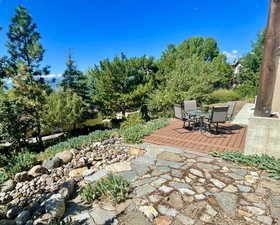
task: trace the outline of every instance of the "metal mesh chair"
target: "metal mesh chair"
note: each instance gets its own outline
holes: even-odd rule
[[[186,128],[186,122],[188,122],[188,127],[192,126],[191,125],[192,120],[186,116],[184,111],[183,110],[181,105],[179,104],[174,104],[174,112],[175,118],[183,121],[183,128]]]
[[[236,104],[236,102],[231,101],[227,103],[226,106],[228,106],[227,119],[227,121],[231,121],[233,117],[234,112]]]
[[[187,101],[184,101],[184,111],[187,112],[195,110],[197,110],[197,104],[196,100],[191,100]]]
[[[227,115],[229,107],[227,106],[215,106],[217,107],[212,107],[210,114],[208,118],[206,118],[206,124],[208,124],[209,131],[211,131],[211,125],[214,124],[215,124],[215,129],[216,133],[218,133],[219,123],[225,123],[227,119]]]

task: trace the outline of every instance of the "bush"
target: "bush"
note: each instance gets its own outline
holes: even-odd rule
[[[13,176],[17,173],[21,172],[28,169],[37,164],[36,157],[36,155],[32,153],[28,152],[22,152],[20,153],[12,154],[11,157],[1,157],[0,161],[0,165],[2,166],[0,173],[0,183],[2,183],[8,179]]]
[[[236,101],[241,99],[241,97],[236,91],[225,89],[219,89],[210,94],[209,98],[209,102],[210,104],[215,103],[225,103],[229,101]]]
[[[138,124],[134,126],[130,127],[126,129],[121,130],[121,135],[125,140],[128,143],[141,143],[143,137],[148,135],[154,131],[159,129],[165,126],[169,123],[168,119],[161,118],[156,120],[150,121],[144,124]]]
[[[94,185],[90,184],[88,184],[82,189],[80,193],[83,199],[88,202],[93,202],[91,201],[97,200],[103,197],[108,198],[113,201],[118,203],[126,200],[127,196],[130,191],[130,183],[125,179],[122,177],[111,174],[104,178],[99,181]]]
[[[135,113],[130,115],[129,115],[127,119],[122,123],[121,124],[121,129],[125,129],[133,126],[137,124],[143,124],[145,122],[142,118],[140,113]]]
[[[233,161],[233,162],[243,164],[247,166],[253,166],[258,168],[264,170],[268,171],[270,177],[277,179],[280,179],[280,159],[276,159],[272,157],[265,155],[260,155],[262,156],[256,155],[244,155],[243,153],[235,152],[229,152],[221,153],[216,152],[212,153],[212,156],[222,158],[226,160]]]

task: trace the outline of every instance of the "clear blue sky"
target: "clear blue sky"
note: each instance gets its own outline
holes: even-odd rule
[[[111,58],[121,52],[125,53],[129,56],[140,56],[145,54],[154,56],[158,58],[169,43],[178,44],[188,37],[197,36],[214,37],[218,42],[221,51],[231,52],[237,50],[239,56],[250,50],[251,41],[255,40],[257,32],[265,27],[267,19],[269,0],[263,0],[185,0],[93,0],[0,0],[0,25],[4,28],[0,33],[0,56],[5,54],[6,50],[4,46],[11,17],[14,13],[14,9],[20,4],[24,5],[32,15],[34,20],[37,24],[42,37],[41,41],[46,51],[44,64],[51,66],[51,73],[58,74],[63,72],[68,48],[72,49],[76,61],[80,69],[85,70],[107,57]]]

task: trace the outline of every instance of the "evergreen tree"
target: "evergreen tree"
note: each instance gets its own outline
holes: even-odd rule
[[[40,37],[36,24],[32,21],[32,17],[23,6],[18,6],[16,10],[15,16],[12,17],[10,26],[9,27],[7,47],[10,56],[8,60],[9,65],[8,70],[9,75],[12,79],[14,84],[13,91],[16,97],[29,108],[27,118],[34,120],[33,131],[39,143],[42,144],[41,135],[42,118],[41,114],[45,100],[46,93],[50,92],[50,88],[40,76],[48,73],[48,67],[42,68],[40,64],[43,60],[44,50],[39,41]]]

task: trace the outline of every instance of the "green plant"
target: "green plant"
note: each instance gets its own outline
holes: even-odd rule
[[[230,101],[236,101],[241,99],[241,97],[236,91],[227,89],[219,89],[210,94],[209,99],[209,103],[224,103]]]
[[[276,179],[280,179],[280,159],[276,159],[272,157],[265,155],[260,155],[262,156],[256,155],[244,155],[243,153],[237,152],[228,152],[222,153],[214,152],[213,151],[212,156],[217,157],[237,163],[239,163],[248,166],[252,166],[260,169],[265,170],[269,173],[269,176]]]
[[[133,126],[137,124],[143,124],[145,122],[142,118],[140,113],[135,113],[130,115],[129,115],[127,119],[125,121],[121,123],[121,129],[125,129]]]
[[[127,196],[130,191],[130,184],[125,178],[111,174],[108,175],[108,176],[104,178],[99,181],[94,185],[90,184],[88,184],[82,189],[80,193],[83,199],[88,202],[91,202],[97,199],[99,199],[103,197],[108,198],[113,201],[118,203],[126,200]]]
[[[4,171],[0,171],[0,184],[6,181],[6,179],[7,181],[9,177],[8,174]]]
[[[143,124],[137,124],[134,126],[130,127],[126,129],[121,130],[121,135],[125,140],[128,143],[141,143],[143,137],[148,135],[154,131],[159,129],[169,124],[169,120],[165,118],[163,118],[159,119],[153,120]]]

